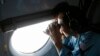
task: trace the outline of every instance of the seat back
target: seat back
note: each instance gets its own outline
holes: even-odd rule
[[[89,21],[92,26],[91,26],[93,31],[100,32],[100,0],[96,0],[92,1],[92,2],[88,10],[87,17],[90,21]]]

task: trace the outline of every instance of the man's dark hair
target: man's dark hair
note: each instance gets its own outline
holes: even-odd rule
[[[57,16],[59,13],[63,13],[68,11],[68,8],[69,6],[67,2],[62,2],[60,3],[53,8],[52,13],[53,16]]]
[[[80,23],[82,22],[81,14],[82,14],[80,9],[78,7],[69,5],[67,2],[62,2],[60,3],[53,8],[52,13],[53,16],[56,16],[60,13],[64,13],[64,16],[63,21],[65,25],[66,23],[66,26],[69,26],[69,22],[71,24],[70,26],[73,30],[78,31],[80,31],[79,27],[80,29],[80,26],[84,23]],[[74,19],[75,21],[70,22],[70,21]],[[67,12],[68,15],[66,15]]]
[[[68,13],[69,7],[69,6],[67,2],[62,2],[58,4],[53,8],[52,13],[53,16],[58,16],[59,13],[63,13],[65,15],[67,11]],[[69,20],[67,16],[64,16],[63,18],[63,22],[67,27],[69,24]]]

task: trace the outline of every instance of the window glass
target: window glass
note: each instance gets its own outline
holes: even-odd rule
[[[43,46],[47,41],[49,37],[49,36],[44,33],[44,32],[48,25],[49,23],[50,25],[51,21],[52,20],[47,21],[35,24],[20,28],[19,28],[16,30],[15,31],[12,36],[11,39],[11,44],[14,50],[16,50],[18,52],[27,53],[31,53],[38,50],[42,47],[43,47]]]

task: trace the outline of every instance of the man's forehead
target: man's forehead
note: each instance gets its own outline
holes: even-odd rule
[[[63,19],[58,18],[58,24],[61,24],[63,21]]]
[[[61,18],[65,15],[63,13],[59,13],[58,16],[60,18]]]

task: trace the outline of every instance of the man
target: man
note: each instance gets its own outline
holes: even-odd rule
[[[76,41],[80,41],[78,40],[79,38],[79,34],[78,34],[80,26],[79,25],[77,21],[73,19],[71,20],[68,14],[69,13],[70,13],[69,9],[70,11],[69,5],[65,2],[63,2],[59,4],[53,9],[53,16],[55,19],[55,21],[51,24],[50,24],[48,28],[49,32],[49,36],[50,34],[52,41],[53,39],[53,42],[55,45],[60,56],[64,56],[68,55],[69,56],[73,55],[74,56],[79,55],[79,43]],[[78,17],[76,15],[70,15],[74,17],[75,16],[77,19]],[[74,22],[72,26],[70,23],[70,22]],[[74,10],[78,9],[76,7],[75,6]],[[71,11],[71,13],[74,12],[75,12],[76,11]],[[77,13],[79,13],[78,11]],[[72,13],[74,14],[76,13]]]
[[[63,2],[59,4],[53,9],[53,16],[55,19],[55,21],[54,22],[50,24],[48,28],[49,34],[51,36],[51,40],[52,39],[54,44],[57,49],[59,56],[78,56],[85,55],[85,51],[89,49],[94,43],[97,43],[95,42],[91,42],[93,41],[97,41],[95,40],[100,39],[96,37],[100,37],[99,35],[93,32],[84,30],[85,29],[87,29],[81,25],[84,24],[80,22],[82,22],[80,18],[81,14],[79,9],[76,7],[70,6],[65,2]],[[84,32],[82,31],[83,29],[84,31]],[[96,36],[95,38],[93,37]],[[87,53],[86,55],[88,55]]]

